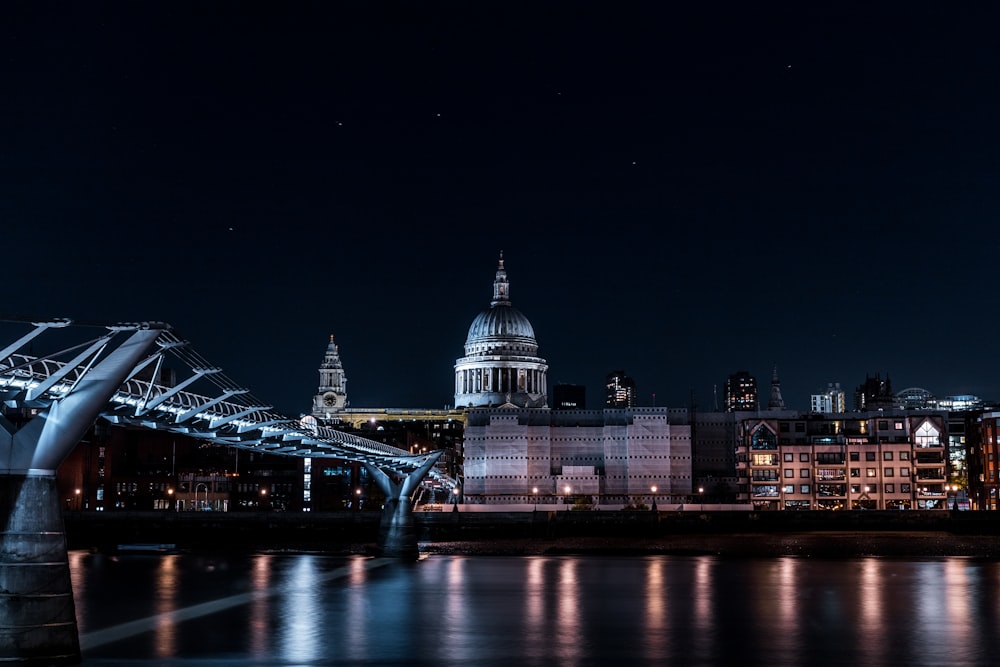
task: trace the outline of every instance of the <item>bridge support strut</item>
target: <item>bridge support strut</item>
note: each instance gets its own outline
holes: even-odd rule
[[[378,547],[382,556],[413,560],[417,560],[419,556],[416,531],[414,525],[410,497],[420,483],[424,479],[443,452],[437,451],[427,456],[421,466],[402,479],[395,479],[382,470],[367,462],[364,465],[385,495],[386,501],[380,522]]]

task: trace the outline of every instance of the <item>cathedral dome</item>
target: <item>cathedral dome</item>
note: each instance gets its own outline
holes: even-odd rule
[[[481,342],[485,339],[507,338],[512,337],[535,339],[534,330],[529,320],[519,310],[508,304],[497,304],[481,312],[474,320],[469,329],[466,344]]]

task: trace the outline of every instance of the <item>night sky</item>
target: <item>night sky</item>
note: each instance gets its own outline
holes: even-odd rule
[[[712,407],[729,374],[745,369],[756,375],[765,398],[776,365],[788,407],[807,410],[809,395],[835,381],[850,392],[869,375],[890,376],[894,391],[918,385],[940,396],[967,393],[1000,400],[995,335],[998,308],[994,263],[1000,214],[1000,15],[982,3],[904,2],[666,3],[171,2],[8,2],[0,10],[0,221],[6,313],[100,321],[166,320],[235,381],[292,416],[309,410],[329,334],[339,343],[352,407],[443,407],[453,402],[453,369],[474,316],[489,305],[498,255],[504,251],[513,305],[531,319],[551,383],[586,384],[589,407],[601,406],[604,375],[619,368],[636,380],[641,405]]]

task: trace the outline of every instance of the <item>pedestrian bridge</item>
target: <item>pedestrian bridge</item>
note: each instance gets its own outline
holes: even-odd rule
[[[100,417],[117,424],[176,433],[214,444],[277,455],[357,461],[369,471],[387,498],[381,524],[379,545],[384,555],[414,558],[418,555],[412,527],[411,496],[421,484],[454,490],[458,482],[436,467],[441,450],[419,455],[358,436],[280,414],[200,356],[172,326],[157,322],[100,324],[58,319],[44,321],[0,316],[0,397],[6,409],[0,416],[0,661],[22,664],[75,664],[80,658],[61,511],[55,484],[55,470]]]

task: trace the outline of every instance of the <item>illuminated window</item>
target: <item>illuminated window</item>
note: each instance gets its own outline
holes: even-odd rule
[[[917,447],[931,447],[940,445],[940,432],[929,423],[925,421],[916,431],[914,435],[914,441]]]
[[[877,477],[877,469],[875,468],[866,468],[866,477],[871,478]]]

